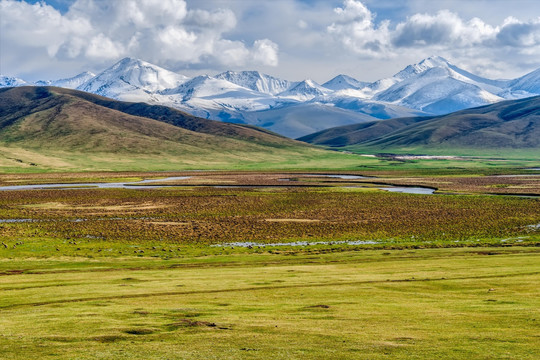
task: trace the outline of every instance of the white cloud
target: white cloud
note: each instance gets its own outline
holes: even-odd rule
[[[33,5],[26,3],[34,0],[0,0],[0,72],[30,80],[71,76],[85,70],[100,71],[122,56],[137,57],[191,76],[227,70],[255,69],[292,80],[312,78],[321,83],[342,72],[363,80],[375,80],[395,73],[407,65],[433,54],[440,55],[471,71],[491,77],[515,77],[537,68],[540,55],[540,20],[538,14],[536,2],[531,0],[437,0],[308,0],[241,0],[61,0],[65,4],[72,4],[60,12],[46,3],[59,4],[58,0],[43,0]]]
[[[107,59],[115,59],[121,56],[126,52],[122,44],[116,43],[104,35],[105,34],[100,33],[92,38],[86,48],[85,55],[90,58]]]
[[[389,20],[384,20],[377,25],[375,21],[375,15],[359,0],[344,0],[343,7],[334,8],[336,17],[334,21],[327,29],[328,33],[332,35],[343,44],[345,48],[357,54],[372,57],[390,57],[398,55],[403,51],[409,49],[420,48],[428,52],[461,49],[485,48],[491,50],[495,47],[512,47],[519,51],[531,53],[531,47],[535,48],[533,52],[540,55],[540,18],[524,22],[509,16],[500,26],[493,26],[476,17],[466,21],[457,14],[448,10],[440,10],[436,14],[416,13],[391,28]]]
[[[268,39],[264,39],[262,40],[255,40],[253,47],[253,59],[258,63],[269,66],[278,66],[278,45]]]
[[[254,66],[261,65],[277,65],[277,45],[266,39],[256,41],[252,47],[247,47],[242,41],[226,39],[225,34],[237,26],[236,15],[229,9],[189,9],[184,0],[76,0],[64,15],[42,1],[32,5],[24,1],[0,0],[0,9],[2,16],[0,27],[0,41],[15,51],[1,60],[11,67],[20,68],[27,56],[42,56],[45,51],[50,60],[102,63],[125,56],[137,57],[157,63],[173,64],[178,67],[196,64],[204,64],[208,66],[241,64]]]
[[[540,18],[526,22],[522,22],[512,17],[508,17],[500,28],[496,36],[497,45],[516,47],[528,47],[532,47],[540,45]]]
[[[227,9],[217,9],[211,12],[205,10],[197,9],[189,11],[187,20],[190,25],[195,25],[203,29],[219,29],[219,31],[224,32],[231,30],[235,28],[237,24],[236,16],[231,10]]]
[[[80,38],[88,35],[92,30],[91,24],[87,20],[76,17],[68,18],[63,16],[56,10],[50,6],[39,3],[32,5],[22,2],[7,0],[0,1],[0,11],[2,14],[2,20],[0,23],[0,32],[1,40],[15,41],[21,47],[37,48],[38,47],[45,48],[50,56],[55,56],[59,48],[65,43],[69,43],[76,37]]]
[[[305,21],[301,19],[299,21],[298,19],[297,25],[299,29],[307,29],[308,27],[308,23]]]
[[[392,42],[397,47],[407,47],[437,45],[461,46],[473,46],[484,42],[494,37],[497,31],[497,29],[490,26],[478,18],[474,18],[468,22],[464,22],[458,15],[447,10],[441,10],[436,15],[422,14],[416,14],[412,16],[404,22],[398,24],[392,34]]]
[[[334,10],[336,17],[335,22],[328,26],[327,31],[340,40],[345,47],[359,54],[375,57],[388,55],[389,38],[388,27],[389,22],[383,21],[377,28],[374,23],[374,16],[371,12],[362,2],[353,0],[345,0],[343,8],[335,8]]]

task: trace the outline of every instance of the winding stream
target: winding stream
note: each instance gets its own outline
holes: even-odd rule
[[[152,179],[135,182],[102,183],[67,183],[47,184],[25,185],[1,186],[0,191],[27,190],[64,189],[77,189],[96,188],[109,189],[114,188],[137,189],[159,188],[165,185],[144,185],[146,184],[179,180],[189,179],[189,176],[183,176],[181,177],[170,177],[162,179]]]
[[[45,190],[49,189],[54,190],[79,189],[153,189],[171,186],[199,186],[192,184],[161,184],[165,182],[190,179],[192,176],[178,176],[176,177],[169,177],[161,179],[151,179],[135,182],[97,183],[67,183],[24,185],[0,186],[0,191],[31,190]],[[410,194],[431,195],[437,194],[435,189],[429,187],[413,186],[402,186],[380,185],[375,188],[385,191]],[[377,179],[376,177],[372,177],[356,175],[336,174],[317,174],[286,174],[290,177],[279,178],[278,181],[289,182],[295,181],[294,176],[311,177],[322,177],[348,180],[367,179]],[[240,188],[281,187],[286,187],[289,185],[198,185],[201,186],[210,186],[216,188]],[[523,197],[538,197],[535,195],[512,195]],[[532,176],[530,175],[499,175],[502,176]],[[363,187],[361,186],[346,186],[350,188]],[[155,185],[150,185],[153,183],[160,183]],[[497,196],[499,194],[489,194]]]

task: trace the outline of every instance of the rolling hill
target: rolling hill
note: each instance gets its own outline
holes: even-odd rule
[[[225,168],[251,166],[269,166],[283,162],[301,164],[303,160],[308,163],[319,156],[325,157],[327,153],[298,142],[252,126],[232,124],[197,118],[175,109],[141,103],[130,103],[117,101],[81,91],[52,87],[35,87],[0,88],[0,167],[19,167],[38,166],[33,170],[68,169],[103,169],[107,170],[132,169]]]
[[[523,99],[505,101],[490,105],[464,110],[441,116],[400,118],[332,128],[299,138],[299,140],[314,144],[336,147],[342,147],[354,145],[377,149],[422,148],[426,149],[433,148],[502,149],[540,149],[540,96]]]

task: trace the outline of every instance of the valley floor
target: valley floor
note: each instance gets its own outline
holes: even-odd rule
[[[536,359],[540,326],[540,203],[537,171],[521,170],[519,176],[500,176],[491,172],[424,174],[405,169],[401,172],[310,172],[228,172],[13,174],[0,176],[0,349],[1,359],[269,359],[332,359],[355,358],[384,359]],[[408,188],[422,186],[436,191],[433,195],[388,192],[388,185]],[[151,178],[144,188],[95,188],[93,183],[132,183]],[[52,189],[1,191],[3,185],[55,184]]]

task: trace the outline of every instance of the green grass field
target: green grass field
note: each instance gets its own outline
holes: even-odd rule
[[[93,260],[58,258],[38,260],[1,261],[0,348],[3,359],[195,359],[339,359],[348,358],[391,359],[537,359],[540,312],[540,294],[538,286],[540,271],[540,253],[538,248],[449,249],[339,252],[327,254],[314,253],[226,255],[164,260],[130,258]]]
[[[539,198],[484,195],[501,181],[531,196],[538,193],[536,177],[514,179],[479,176],[417,176],[412,180],[439,183],[476,195],[415,195],[383,192],[365,179],[349,180],[294,173],[224,172],[196,172],[173,187],[157,189],[81,189],[14,191],[0,191],[0,359],[487,359],[536,359],[540,332],[540,202]],[[167,173],[3,174],[0,184],[110,182],[182,175]],[[231,242],[255,242],[250,248]],[[396,176],[385,180],[392,182],[408,180]],[[294,241],[309,242],[308,246],[293,246]],[[364,241],[350,246],[339,241]],[[290,243],[281,247],[267,244]],[[210,185],[239,186],[215,188]]]
[[[5,174],[29,173],[119,171],[170,171],[193,170],[246,170],[250,171],[289,170],[402,171],[408,171],[421,174],[462,173],[486,173],[515,172],[525,168],[540,167],[540,152],[536,150],[507,150],[503,152],[460,149],[456,150],[447,149],[431,150],[402,148],[398,149],[379,149],[352,147],[343,149],[351,152],[335,151],[328,151],[322,148],[310,147],[279,147],[262,149],[256,148],[251,151],[240,148],[236,149],[217,149],[195,153],[186,150],[169,153],[139,153],[119,152],[114,154],[73,150],[68,151],[36,148],[24,148],[0,143],[0,172]],[[378,153],[412,154],[467,156],[467,159],[426,159],[398,161],[389,157],[368,157],[361,154],[373,155]]]

